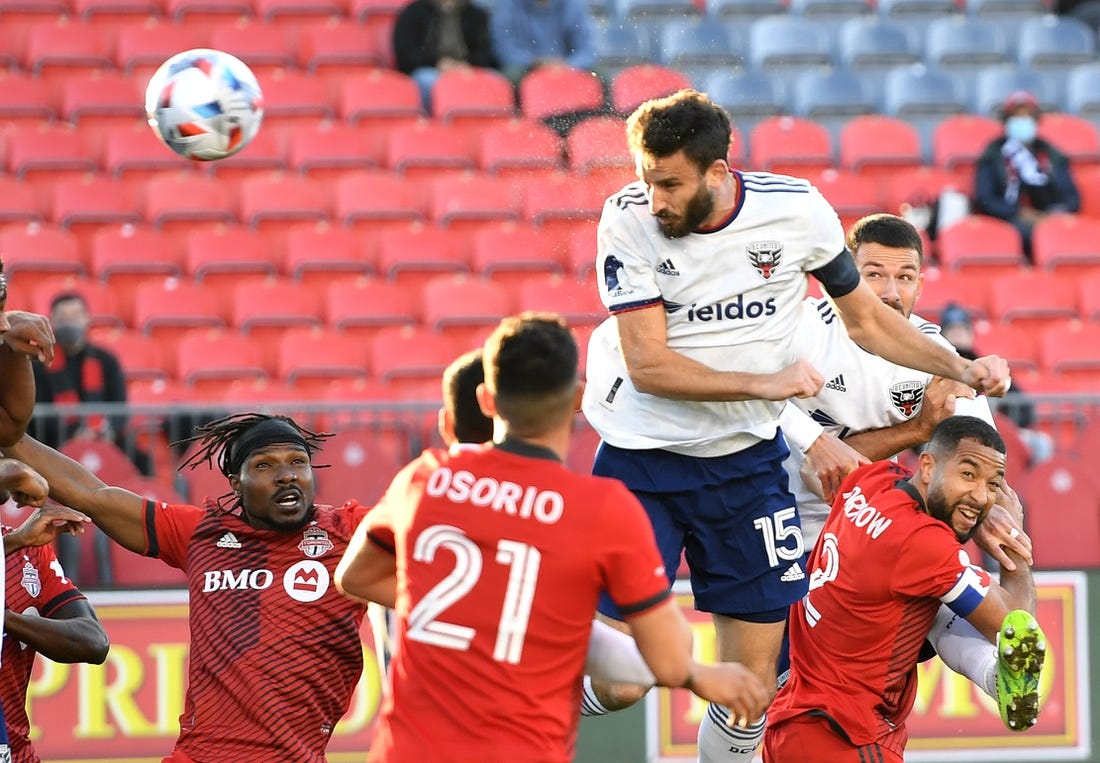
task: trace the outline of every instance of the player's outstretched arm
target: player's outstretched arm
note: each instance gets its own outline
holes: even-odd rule
[[[35,357],[44,362],[50,362],[53,357],[54,338],[48,320],[40,315],[18,311],[9,311],[4,314],[9,327],[0,343],[0,378],[3,382],[0,386],[0,445],[6,445],[16,442],[25,432],[30,421],[35,400],[35,389],[31,358]]]
[[[85,599],[76,599],[62,606],[50,618],[34,614],[21,614],[9,610],[4,612],[4,627],[6,635],[25,644],[57,663],[81,663],[102,664],[107,657],[110,643],[106,632],[96,617],[91,605]],[[13,573],[22,574],[16,566]]]
[[[703,699],[721,704],[729,708],[731,720],[744,719],[747,724],[761,717],[773,695],[754,674],[738,663],[722,663],[711,665],[696,663],[691,657],[691,630],[674,600],[670,598],[663,603],[630,619],[630,625],[639,649],[653,673],[658,685],[687,688]]]
[[[335,572],[334,579],[337,588],[346,596],[366,602],[375,602],[390,608],[395,607],[396,591],[396,559],[392,549],[383,549],[370,535],[372,515],[368,514],[356,530]]]
[[[835,298],[835,302],[851,338],[863,348],[893,363],[962,382],[984,393],[1002,397],[1009,388],[1008,364],[994,355],[971,362],[924,334],[898,312],[888,307],[878,298],[867,284],[861,281],[856,288],[844,296]]]
[[[699,401],[784,400],[794,397],[807,397],[817,393],[825,381],[808,361],[799,361],[774,374],[759,374],[719,371],[689,358],[667,347],[666,315],[662,305],[654,306],[617,314],[616,318],[622,351],[631,381],[639,391],[666,398]]]
[[[59,536],[65,533],[76,535],[84,532],[85,526],[91,523],[91,519],[82,513],[65,506],[50,505],[39,508],[15,530],[3,536],[4,555],[12,553],[22,548],[42,546],[53,542]]]
[[[2,448],[4,455],[22,461],[40,474],[49,484],[49,496],[57,502],[85,513],[109,536],[121,545],[137,553],[144,553],[146,546],[144,533],[143,498],[125,489],[108,486],[77,462],[25,435],[17,444]]]

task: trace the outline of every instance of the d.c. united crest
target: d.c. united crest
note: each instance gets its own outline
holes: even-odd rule
[[[893,385],[890,389],[891,402],[904,417],[910,418],[919,411],[924,392],[924,385],[918,381],[907,381]]]
[[[769,280],[781,261],[783,246],[780,241],[759,241],[750,243],[747,247],[747,251],[750,262],[762,278]]]
[[[315,526],[311,526],[305,530],[303,540],[298,544],[298,548],[308,557],[315,558],[322,556],[334,547],[325,530]]]

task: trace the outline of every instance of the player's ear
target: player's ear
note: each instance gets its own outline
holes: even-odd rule
[[[231,488],[233,492],[239,495],[241,491],[241,483],[239,475],[230,475],[228,479],[229,479],[230,488]]]
[[[437,421],[437,429],[445,445],[449,446],[457,440],[454,431],[453,418],[449,413],[445,407],[441,407],[438,412]]]
[[[492,418],[496,416],[495,398],[488,389],[486,383],[480,383],[476,389],[476,398],[479,404],[481,410],[485,416]]]
[[[936,464],[936,460],[934,455],[929,450],[925,450],[919,455],[918,471],[921,481],[926,485],[931,483]]]
[[[708,185],[713,186],[717,186],[724,182],[729,174],[730,170],[729,164],[724,160],[719,159],[712,162],[705,173],[705,178]]]
[[[583,395],[586,384],[585,380],[578,380],[574,396],[574,410],[579,413],[582,409],[582,405]]]

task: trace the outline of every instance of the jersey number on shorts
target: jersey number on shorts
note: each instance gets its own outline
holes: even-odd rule
[[[813,605],[810,599],[812,592],[837,578],[840,561],[837,536],[832,533],[826,533],[821,536],[820,567],[811,573],[809,584],[809,591],[803,599],[806,621],[812,628],[821,620],[821,614]]]
[[[408,638],[437,646],[463,651],[467,650],[475,634],[474,628],[437,620],[442,613],[469,593],[477,583],[482,572],[483,562],[481,551],[458,527],[437,524],[427,528],[417,537],[413,551],[413,559],[430,564],[441,547],[455,556],[455,567],[445,578],[432,588],[410,612],[407,631]],[[541,553],[533,546],[502,538],[497,545],[496,562],[509,566],[510,570],[499,623],[493,657],[499,661],[515,664],[519,662],[537,584]]]
[[[777,567],[781,560],[787,562],[801,559],[804,554],[804,543],[800,527],[796,524],[787,524],[796,518],[796,507],[789,507],[774,512],[772,516],[764,516],[756,518],[752,525],[762,533],[764,547],[771,567]],[[789,548],[785,545],[787,538],[794,538],[795,548]]]

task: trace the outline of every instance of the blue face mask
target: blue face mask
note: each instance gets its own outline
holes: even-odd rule
[[[1017,115],[1007,119],[1005,125],[1005,133],[1007,138],[1018,141],[1022,143],[1029,143],[1034,140],[1037,134],[1037,122],[1033,117],[1025,115]]]

